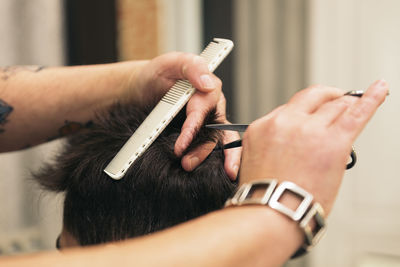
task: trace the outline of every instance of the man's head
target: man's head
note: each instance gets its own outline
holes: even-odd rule
[[[64,239],[62,243],[69,245],[67,240],[75,240],[78,245],[87,245],[125,239],[146,234],[172,226],[220,208],[233,191],[235,186],[224,172],[224,156],[222,150],[212,152],[204,162],[192,172],[185,172],[181,166],[181,159],[175,156],[173,149],[185,117],[182,112],[177,116],[146,151],[129,169],[123,179],[117,181],[112,179],[102,171],[149,113],[126,105],[115,105],[109,111],[98,116],[98,122],[89,130],[70,137],[63,152],[58,156],[55,162],[44,167],[35,177],[38,182],[48,190],[58,192],[65,192],[64,211]],[[221,146],[221,137],[217,132],[202,127],[188,150],[208,142],[217,141]],[[215,123],[217,118],[214,110],[208,116],[205,123]]]

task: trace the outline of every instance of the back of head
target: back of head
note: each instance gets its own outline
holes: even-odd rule
[[[125,239],[146,234],[172,226],[220,208],[233,191],[235,186],[224,172],[224,156],[222,150],[213,151],[205,161],[192,172],[186,172],[181,166],[181,160],[173,152],[175,143],[186,115],[182,112],[178,115],[146,151],[129,169],[122,180],[113,180],[102,171],[149,113],[127,105],[117,104],[108,111],[99,115],[96,124],[88,131],[76,134],[68,139],[64,150],[57,158],[55,163],[46,165],[34,175],[36,180],[49,191],[65,192],[64,213],[64,228],[82,245],[87,245]],[[207,142],[216,141],[221,145],[221,136],[215,131],[202,127],[188,150],[192,149]],[[217,118],[213,110],[208,116],[205,123],[215,123]]]

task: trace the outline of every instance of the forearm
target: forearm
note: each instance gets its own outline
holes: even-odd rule
[[[265,206],[249,207],[230,208],[207,215],[198,219],[150,236],[119,243],[114,246],[106,245],[82,249],[76,249],[58,253],[45,253],[18,258],[10,258],[0,262],[8,266],[117,266],[189,266],[281,266],[296,250],[302,242],[302,237],[297,224]]]
[[[0,98],[4,111],[9,110],[8,114],[2,114],[0,124],[0,152],[15,150],[50,140],[80,127],[85,127],[93,118],[95,111],[106,107],[126,95],[127,88],[136,78],[135,74],[143,62],[126,62],[120,63],[88,66],[41,68],[12,67],[0,69]],[[134,87],[131,91],[131,99],[135,99],[135,92]]]

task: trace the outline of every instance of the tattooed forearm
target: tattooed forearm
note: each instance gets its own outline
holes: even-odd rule
[[[1,78],[2,80],[6,80],[18,73],[24,71],[34,72],[38,72],[44,69],[46,67],[42,66],[7,66],[5,67],[0,67],[0,72]]]
[[[83,129],[89,129],[94,126],[92,121],[90,121],[85,124],[78,122],[73,122],[65,120],[65,125],[59,129],[59,136],[62,137],[72,134],[74,134],[82,130]]]
[[[12,107],[5,102],[0,99],[0,126],[3,125],[7,122],[7,118],[12,111],[13,111],[13,107]],[[4,132],[5,131],[1,126],[0,129],[0,134]]]

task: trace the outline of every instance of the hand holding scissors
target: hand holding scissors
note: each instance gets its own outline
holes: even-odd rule
[[[250,124],[210,124],[205,127],[209,128],[228,131],[245,132]],[[357,161],[357,156],[354,147],[352,147],[352,149],[350,153],[351,161],[346,165],[346,169],[350,169],[355,166],[355,165]],[[232,142],[226,144],[221,148],[215,148],[218,149],[229,149],[239,147],[243,146],[242,145],[242,141],[243,140],[239,139]],[[362,97],[364,93],[364,91],[360,90],[353,90],[355,91],[350,91],[344,94],[344,96],[347,96]]]

